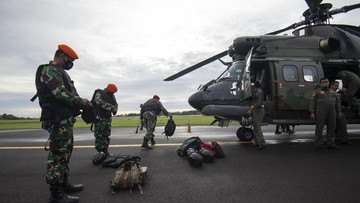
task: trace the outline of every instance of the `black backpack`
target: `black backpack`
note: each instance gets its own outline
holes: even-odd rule
[[[171,117],[167,122],[166,127],[165,125],[164,132],[161,134],[165,134],[165,135],[167,138],[167,140],[169,136],[170,138],[174,133],[176,129],[176,125],[173,119]]]
[[[87,124],[93,123],[94,122],[96,117],[95,115],[94,108],[92,106],[89,106],[85,107],[82,111],[81,117],[84,121]]]
[[[196,150],[200,150],[201,148],[202,140],[198,137],[193,137],[186,139],[177,151],[177,154],[180,156],[187,156],[187,150],[190,148],[194,148]]]

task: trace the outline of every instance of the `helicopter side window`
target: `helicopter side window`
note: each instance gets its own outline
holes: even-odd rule
[[[318,75],[316,67],[312,66],[303,66],[303,70],[304,80],[307,82],[317,82],[319,77],[318,76]]]
[[[283,72],[283,76],[285,81],[291,82],[298,81],[298,74],[296,66],[285,65],[282,70]]]

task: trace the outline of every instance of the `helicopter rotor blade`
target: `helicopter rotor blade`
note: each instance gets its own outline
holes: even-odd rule
[[[308,6],[312,13],[314,13],[318,10],[319,6],[322,1],[323,0],[305,0]]]
[[[332,15],[340,13],[345,13],[351,10],[360,8],[360,3],[356,4],[350,5],[349,6],[345,6],[341,8],[337,9],[334,9],[329,12],[330,15]]]
[[[166,81],[171,81],[180,77],[197,69],[201,67],[227,55],[227,50],[224,51],[213,56],[192,66],[181,71],[163,80]]]

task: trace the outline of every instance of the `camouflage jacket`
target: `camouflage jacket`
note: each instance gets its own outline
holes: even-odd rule
[[[112,95],[107,92],[106,90],[101,90],[99,89],[95,91],[94,98],[94,106],[96,114],[100,114],[104,115],[111,116],[111,112],[115,115],[118,109],[118,105],[115,98],[113,94]]]
[[[54,99],[56,101],[69,106],[76,106],[80,108],[85,107],[86,100],[80,98],[73,83],[74,83],[64,69],[58,65],[55,64],[55,62],[50,62],[50,64],[44,67],[41,72],[40,81],[46,88],[48,92],[50,92]],[[65,78],[68,81],[64,81]]]

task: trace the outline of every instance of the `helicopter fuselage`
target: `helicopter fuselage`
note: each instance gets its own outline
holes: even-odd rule
[[[261,36],[241,37],[235,39],[228,52],[233,59],[233,63],[218,79],[214,80],[203,86],[189,98],[189,104],[205,115],[211,115],[218,119],[242,121],[241,120],[251,105],[252,99],[252,85],[256,80],[261,82],[264,95],[265,117],[264,122],[275,124],[293,124],[297,125],[314,124],[315,120],[310,120],[308,110],[309,101],[312,93],[321,78],[325,77],[332,81],[339,78],[334,77],[338,71],[345,70],[353,72],[359,75],[360,41],[360,28],[348,25],[316,25],[295,30],[292,36],[265,35]],[[348,123],[360,123],[358,112],[345,111]],[[355,96],[360,97],[359,93]]]

